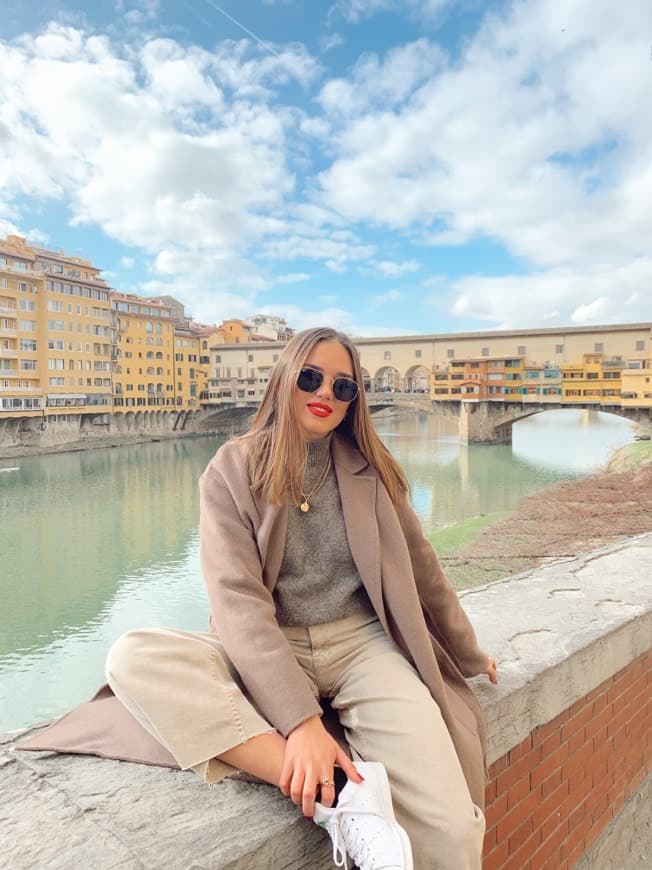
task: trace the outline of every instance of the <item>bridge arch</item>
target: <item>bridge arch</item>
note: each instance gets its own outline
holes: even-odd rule
[[[371,383],[371,388],[373,392],[391,391],[395,391],[399,389],[401,380],[399,371],[394,366],[382,366],[376,372]]]
[[[531,416],[553,410],[591,410],[598,411],[627,419],[635,423],[648,425],[652,424],[652,409],[622,408],[611,405],[604,406],[594,403],[563,404],[558,402],[540,403],[506,402],[502,403],[487,401],[476,402],[470,401],[462,401],[457,403],[460,436],[463,443],[511,443],[513,425],[519,421]]]
[[[430,393],[430,371],[424,364],[417,364],[412,366],[407,370],[403,379],[403,389],[405,392]]]

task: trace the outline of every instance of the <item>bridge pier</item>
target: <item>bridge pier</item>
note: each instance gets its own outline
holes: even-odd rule
[[[511,444],[512,432],[511,424],[497,427],[497,416],[491,404],[487,402],[477,402],[461,401],[459,413],[459,431],[460,439],[463,444]]]

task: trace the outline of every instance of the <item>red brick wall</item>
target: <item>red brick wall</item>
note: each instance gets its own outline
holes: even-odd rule
[[[652,655],[651,651],[637,659],[546,724],[538,727],[524,741],[491,765],[486,794],[486,832],[483,869],[489,870],[570,870],[652,769]]]

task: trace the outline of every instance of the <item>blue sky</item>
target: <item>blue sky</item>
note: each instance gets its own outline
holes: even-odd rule
[[[325,322],[361,335],[567,325],[652,320],[652,53],[652,6],[648,0],[629,0],[625,6],[606,0],[220,0],[39,0],[4,0],[0,39],[0,233],[21,232],[34,242],[93,259],[116,289],[148,295],[170,293],[183,300],[191,314],[205,323],[262,312],[282,314],[296,328]]]

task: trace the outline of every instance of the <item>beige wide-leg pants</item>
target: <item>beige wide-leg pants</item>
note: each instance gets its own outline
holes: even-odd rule
[[[449,734],[438,707],[418,675],[375,618],[351,617],[339,621],[305,628],[289,627],[282,628],[317,697],[328,698],[339,717],[354,759],[382,762],[387,769],[396,816],[411,838],[416,870],[479,870],[485,825],[483,813],[473,804]],[[112,690],[137,720],[173,755],[183,769],[192,768],[212,783],[236,771],[215,756],[273,729],[249,700],[216,635],[169,629],[144,629],[126,633],[111,647],[105,671]]]

